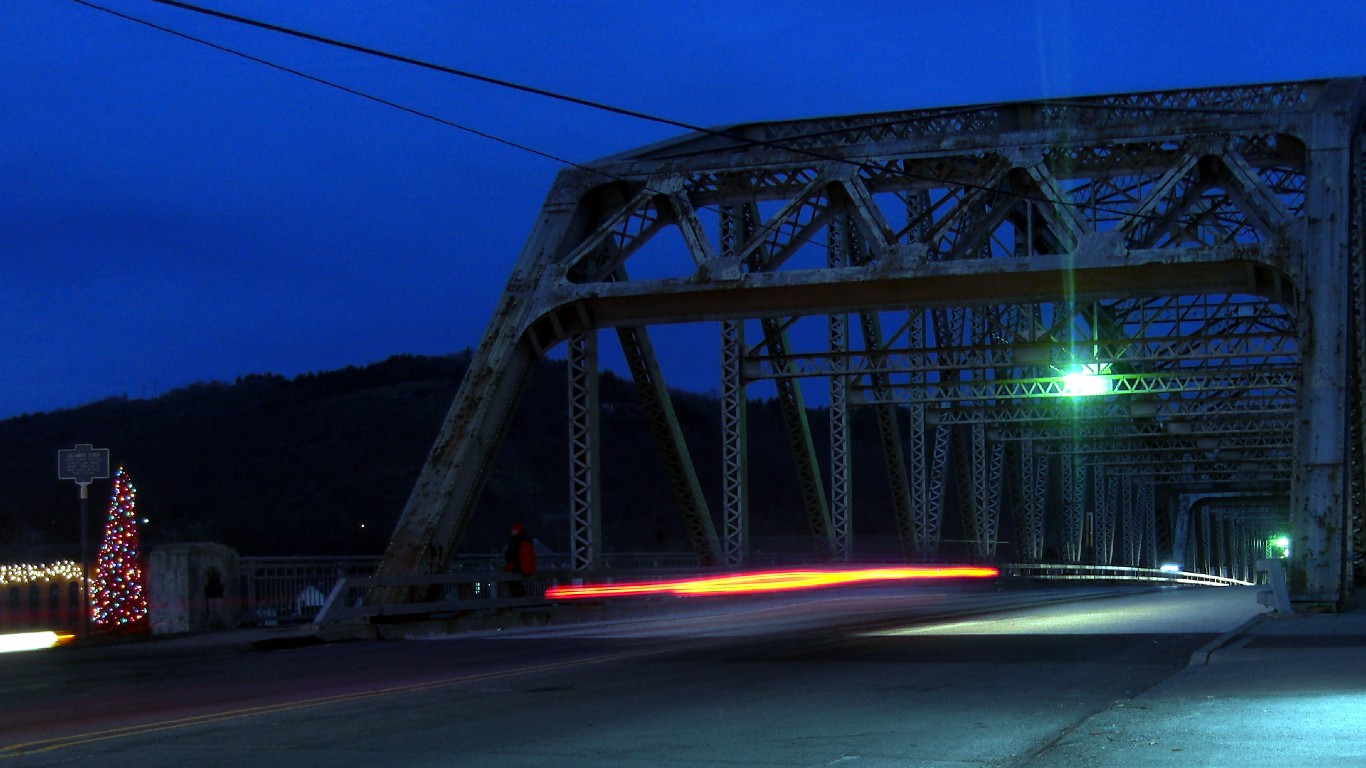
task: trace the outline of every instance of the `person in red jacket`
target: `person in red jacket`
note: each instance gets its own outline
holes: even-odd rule
[[[503,569],[508,572],[517,573],[524,578],[533,575],[536,570],[536,555],[533,541],[521,523],[514,523],[510,530],[510,540],[504,553],[505,561]],[[523,597],[526,593],[524,582],[510,582],[510,596],[515,597]]]

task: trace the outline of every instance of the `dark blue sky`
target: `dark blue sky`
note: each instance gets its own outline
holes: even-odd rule
[[[0,265],[0,417],[65,408],[109,396],[148,397],[186,384],[268,372],[286,375],[370,363],[398,353],[443,354],[474,346],[558,168],[555,162],[63,0],[0,1]],[[1366,74],[1366,2],[1206,2],[1179,0],[1130,3],[949,1],[860,3],[857,12],[829,2],[493,2],[317,0],[203,0],[205,5],[387,51],[695,124],[708,125],[957,104]],[[574,161],[589,161],[676,134],[675,130],[250,29],[142,0],[91,0],[95,3]],[[665,370],[674,386],[712,390],[713,353],[665,342]]]

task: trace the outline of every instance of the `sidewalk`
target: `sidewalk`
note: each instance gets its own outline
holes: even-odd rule
[[[1134,699],[1121,701],[1086,720],[1022,766],[1033,768],[1096,766],[1155,766],[1310,766],[1326,768],[1366,765],[1366,608],[1360,595],[1341,613],[1283,616],[1267,612],[1197,653],[1187,669]]]

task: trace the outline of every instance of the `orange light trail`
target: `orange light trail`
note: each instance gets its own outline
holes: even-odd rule
[[[724,575],[665,581],[607,583],[570,586],[552,586],[546,590],[546,597],[553,599],[572,599],[660,594],[690,596],[779,592],[839,586],[865,582],[970,578],[993,578],[999,575],[998,569],[988,566],[914,566],[843,570],[793,570]]]

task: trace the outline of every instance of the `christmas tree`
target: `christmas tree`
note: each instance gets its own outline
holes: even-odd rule
[[[123,468],[119,467],[114,476],[114,486],[109,506],[103,541],[98,555],[97,572],[91,587],[91,603],[92,619],[96,624],[113,627],[130,624],[146,617],[148,611],[143,582],[143,573],[140,561],[138,523],[135,507],[136,490]]]

